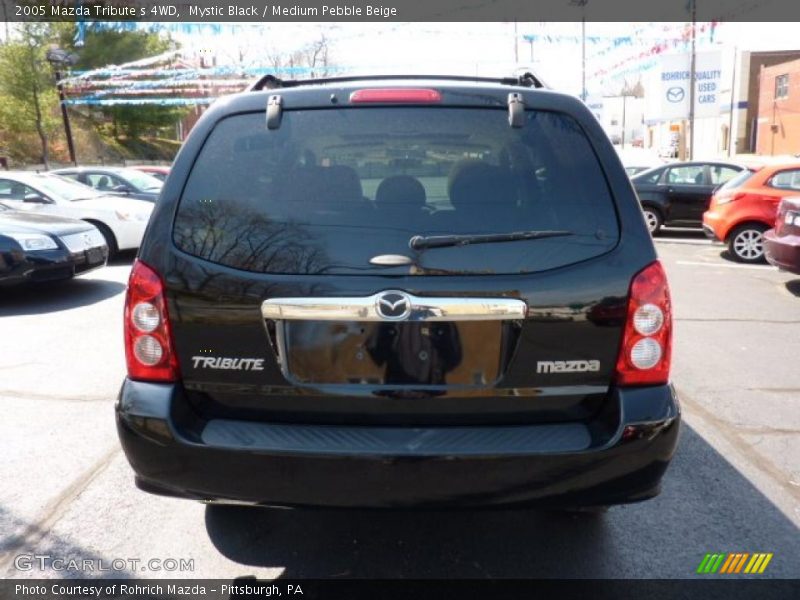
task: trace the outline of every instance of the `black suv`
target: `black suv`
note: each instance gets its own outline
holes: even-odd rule
[[[268,76],[244,93],[217,101],[200,120],[179,153],[155,209],[130,278],[124,319],[128,373],[117,403],[118,431],[141,490],[208,501],[279,505],[370,506],[544,504],[566,508],[632,502],[655,496],[678,441],[679,405],[670,383],[671,313],[668,286],[634,192],[613,147],[590,111],[576,98],[546,90],[533,75],[516,79],[377,77],[284,82]]]

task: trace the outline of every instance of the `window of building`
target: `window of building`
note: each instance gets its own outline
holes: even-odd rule
[[[788,97],[789,93],[789,78],[788,74],[782,74],[784,75],[777,76],[775,82],[775,99],[783,99]]]

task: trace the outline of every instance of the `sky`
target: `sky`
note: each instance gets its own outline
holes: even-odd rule
[[[235,33],[224,32],[218,36],[174,34],[189,52],[205,50],[217,55],[218,64],[234,64],[243,56],[245,62],[257,63],[269,55],[299,48],[324,34],[330,40],[331,62],[348,73],[394,74],[401,73],[450,74],[497,76],[512,74],[516,69],[534,71],[551,87],[568,93],[581,94],[581,23],[543,23],[369,23],[239,24]],[[676,39],[686,23],[606,23],[588,22],[586,26],[587,46],[587,85],[590,93],[611,93],[624,82],[608,78],[604,81],[592,75],[600,70],[623,62],[630,72],[626,78],[637,79],[636,66],[648,61],[629,59],[665,39]],[[796,23],[723,23],[716,28],[713,41],[703,34],[698,49],[720,49],[731,54],[735,50],[771,50],[800,49]],[[633,34],[642,45],[613,47],[613,39]],[[527,36],[538,36],[533,45],[533,61],[531,61],[531,45],[523,39]]]

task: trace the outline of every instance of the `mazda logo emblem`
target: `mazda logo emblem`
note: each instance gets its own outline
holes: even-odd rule
[[[666,93],[667,100],[672,103],[682,102],[685,97],[685,90],[681,87],[676,86],[668,89]]]
[[[388,291],[379,295],[376,304],[376,309],[379,316],[386,320],[402,320],[407,318],[411,311],[411,301],[408,295],[402,292],[394,291]]]

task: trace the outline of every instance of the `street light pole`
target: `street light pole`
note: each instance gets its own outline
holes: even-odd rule
[[[77,57],[55,46],[51,46],[46,53],[46,60],[53,66],[56,82],[56,87],[58,92],[66,139],[69,153],[70,161],[73,165],[77,166],[76,156],[70,121],[62,79],[61,67],[71,65],[75,63]]]
[[[77,166],[77,162],[69,115],[67,108],[66,99],[63,86],[61,82],[61,71],[55,70],[56,84],[59,96],[61,110],[67,144],[69,153],[70,161],[74,166]]]
[[[585,11],[582,16],[582,95],[582,99],[585,103],[587,97],[586,88],[586,26]],[[582,6],[585,8],[585,1]]]
[[[696,23],[696,0],[691,0],[691,13],[692,19],[690,35],[691,35],[691,53],[690,76],[690,96],[689,119],[690,132],[689,145],[689,160],[694,160],[695,140],[695,98],[696,76],[696,41],[695,37]]]
[[[569,5],[580,7],[582,16],[581,21],[581,37],[582,55],[581,84],[581,99],[585,102],[587,97],[586,88],[586,17],[585,10],[589,0],[570,0]]]
[[[623,99],[622,122],[621,149],[625,150],[626,118],[626,104],[627,94],[623,91],[622,99]]]

